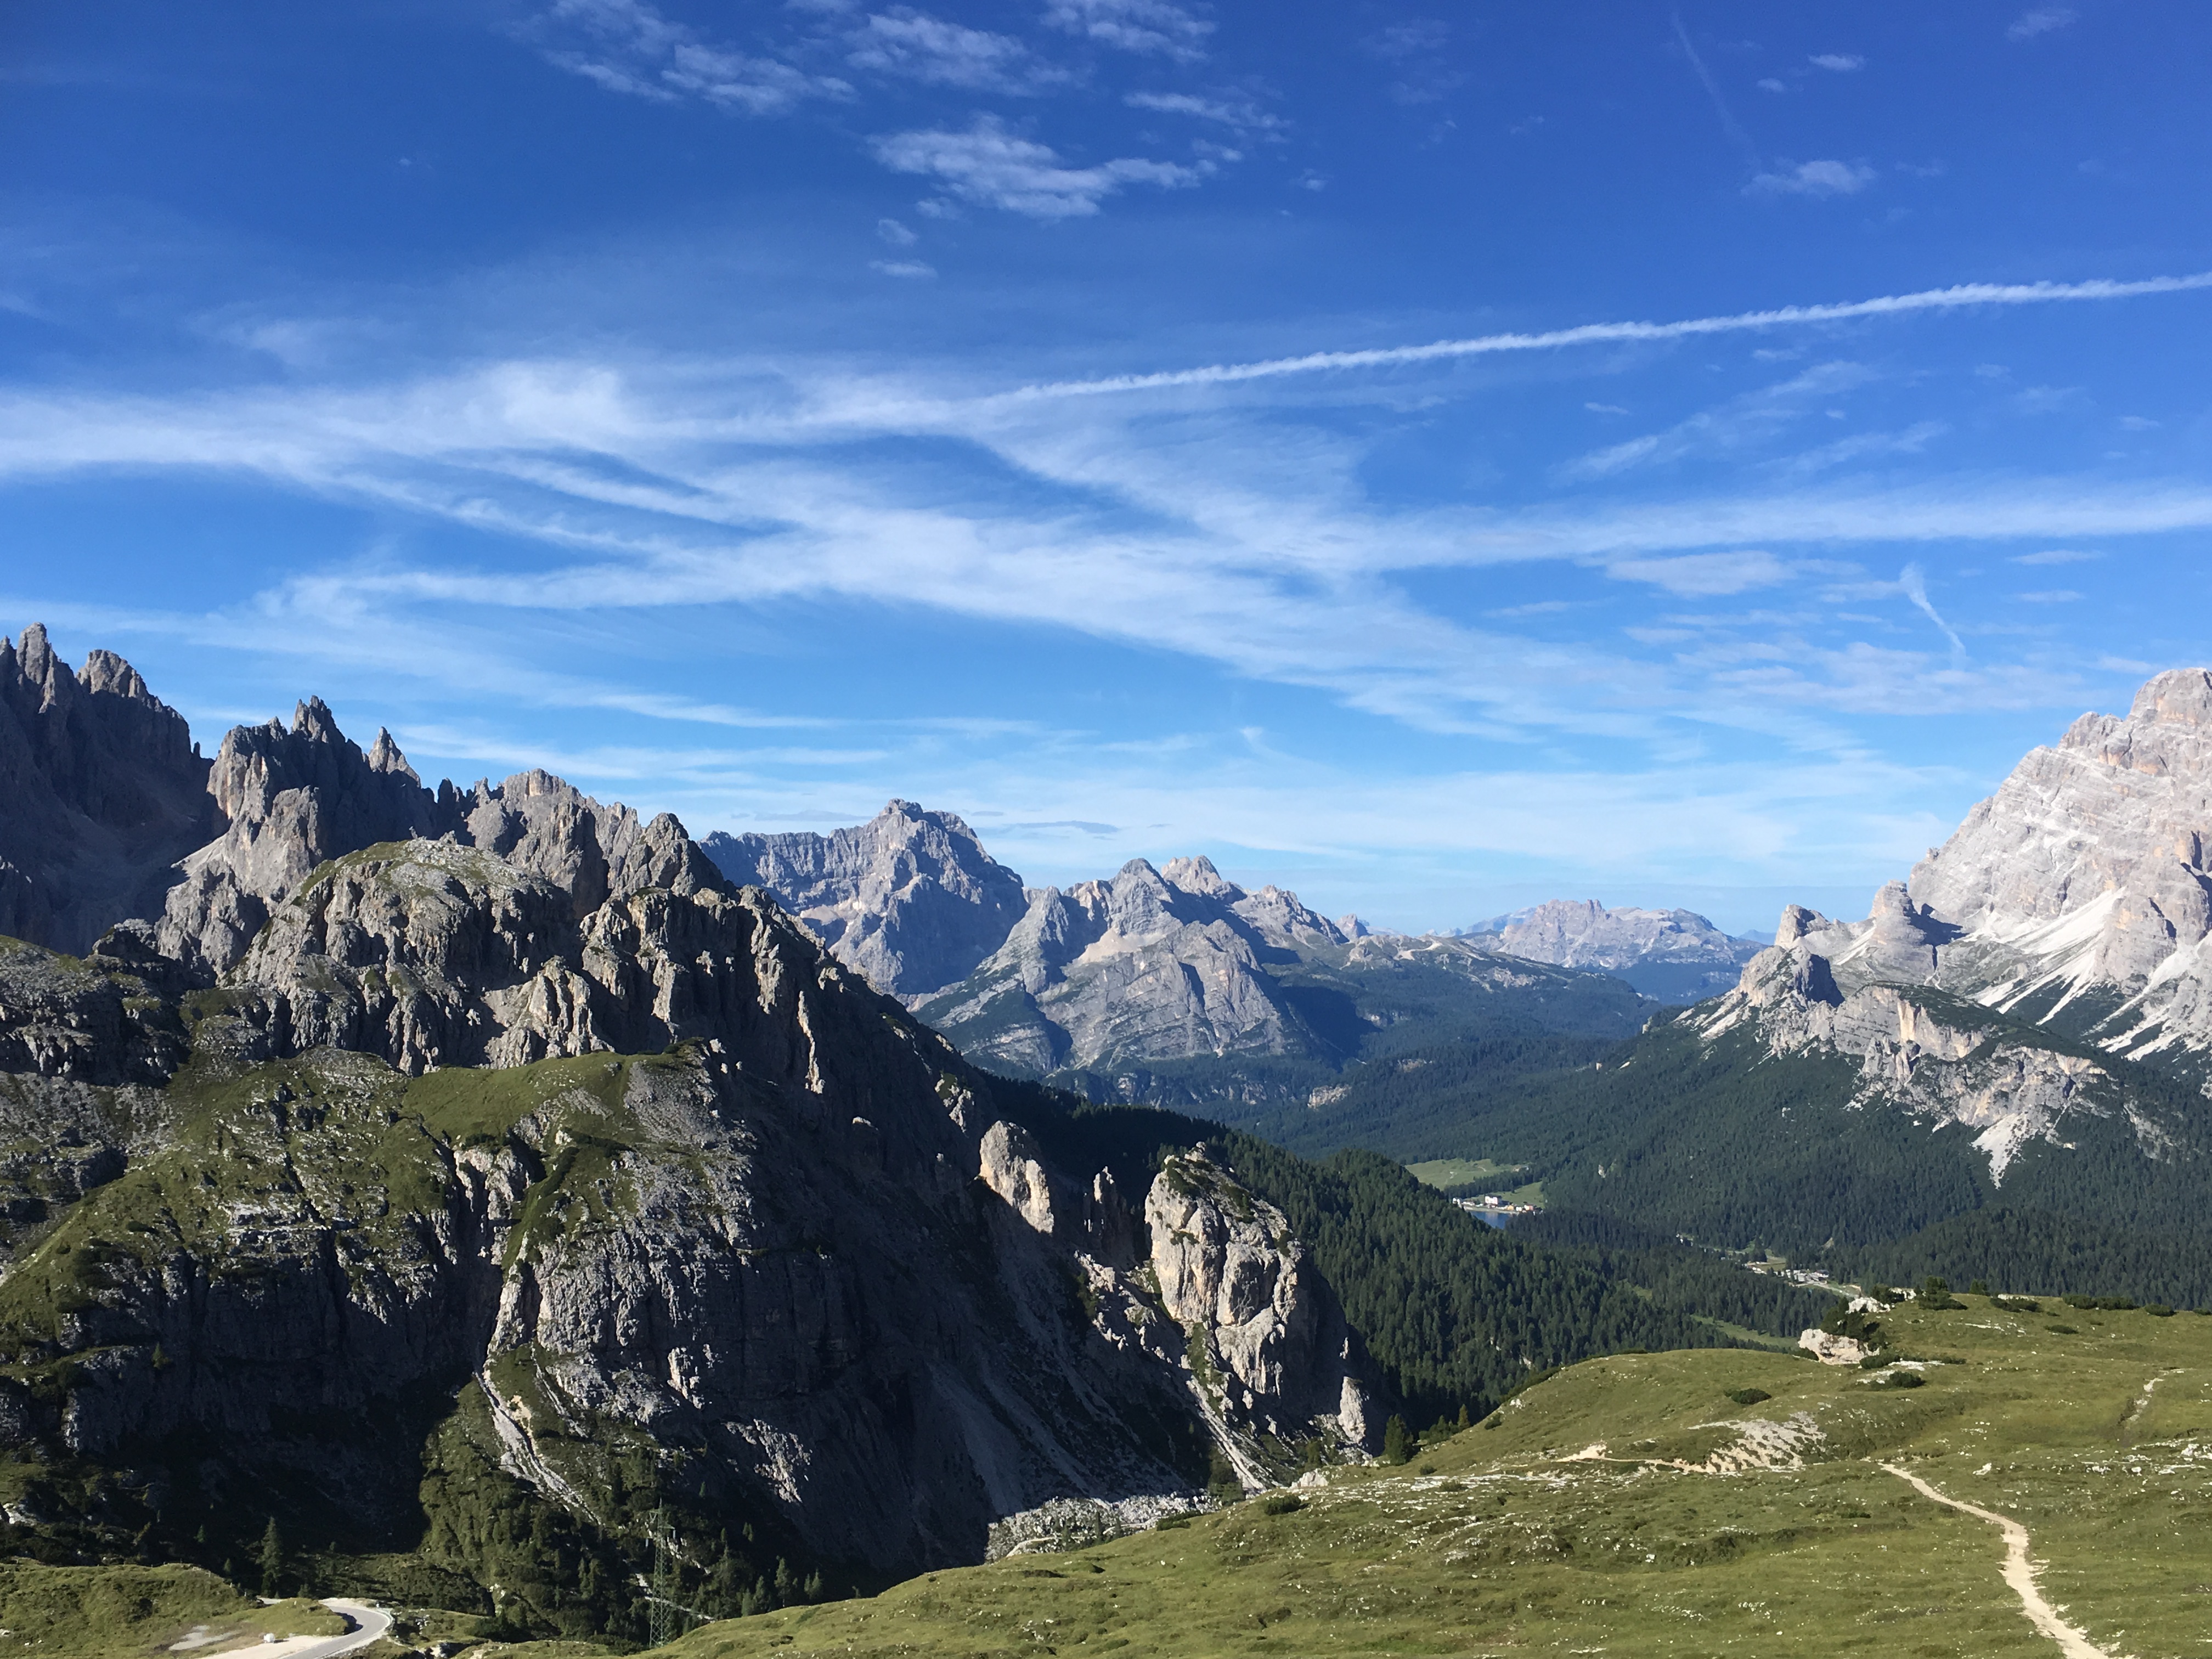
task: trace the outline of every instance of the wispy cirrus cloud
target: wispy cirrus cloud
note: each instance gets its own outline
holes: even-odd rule
[[[1614,560],[1606,564],[1607,574],[1613,578],[1649,583],[1685,597],[1727,596],[1782,583],[1790,575],[1790,568],[1769,551],[1743,550],[1654,558]]]
[[[690,98],[757,116],[781,114],[811,99],[841,100],[853,95],[851,85],[839,78],[811,74],[773,56],[744,52],[705,40],[687,26],[666,18],[645,0],[559,0],[525,30],[549,62],[617,93],[669,103]]]
[[[1784,162],[1777,169],[1759,172],[1745,188],[1747,195],[1797,196],[1815,198],[1857,194],[1866,189],[1878,176],[1874,168],[1863,163],[1817,159],[1791,166]]]
[[[1006,35],[951,23],[908,6],[868,15],[848,37],[848,63],[855,68],[931,84],[1021,96],[1037,95],[1062,88],[1076,78],[1069,70],[1040,59],[1024,42]]]
[[[965,131],[928,130],[887,135],[872,141],[876,158],[894,171],[931,177],[956,198],[1043,221],[1084,216],[1097,213],[1102,201],[1135,184],[1172,189],[1196,185],[1213,166],[1205,160],[1190,166],[1139,158],[1118,158],[1085,167],[1070,167],[1050,147],[1018,135],[996,117],[982,114]]]
[[[2048,4],[2034,7],[2021,14],[2007,27],[2007,37],[2015,41],[2024,41],[2065,28],[2076,21],[2077,14],[2071,7],[2057,4]]]
[[[1048,0],[1042,18],[1048,26],[1109,47],[1140,54],[1155,54],[1185,62],[1194,62],[1205,58],[1205,45],[1215,25],[1166,0]]]
[[[1864,67],[1866,59],[1859,54],[1832,53],[1822,53],[1811,56],[1808,60],[1814,66],[1831,72],[1842,73],[1854,72]]]
[[[1875,378],[1873,371],[1856,362],[1835,362],[1816,367],[1781,383],[1731,398],[1718,408],[1700,412],[1662,432],[1641,435],[1585,454],[1558,467],[1557,475],[1566,480],[1597,480],[1643,466],[1663,465],[1698,456],[1729,453],[1766,442],[1790,424],[1802,418],[1808,405],[1861,386]]]
[[[1243,97],[1211,97],[1180,93],[1136,92],[1126,95],[1123,100],[1127,106],[1164,113],[1178,114],[1225,125],[1243,134],[1271,137],[1280,135],[1289,125],[1285,120],[1261,108],[1255,101]]]
[[[1354,386],[1311,386],[1312,419],[1284,401],[1244,410],[1230,398],[1008,399],[953,368],[868,380],[846,363],[583,356],[492,362],[459,373],[141,398],[24,391],[0,401],[0,479],[92,472],[222,474],[489,532],[534,554],[496,565],[377,558],[304,572],[264,597],[264,621],[306,651],[334,631],[367,635],[450,606],[548,616],[801,605],[902,606],[1168,653],[1259,682],[1312,690],[1406,728],[1531,741],[1553,734],[1678,744],[1684,726],[1765,732],[1799,750],[1838,752],[1851,741],[1822,711],[2018,706],[2075,691],[2063,666],[2001,659],[1973,664],[1917,560],[1893,580],[1838,579],[1835,550],[1947,541],[2045,547],[2212,526],[2212,490],[2196,483],[1968,475],[1746,490],[1741,474],[1705,493],[1633,498],[1464,499],[1393,505],[1362,483],[1363,439],[1334,421]],[[1844,622],[1797,639],[1776,623],[1709,623],[1657,659],[1598,624],[1562,641],[1507,625],[1552,611],[1498,603],[1493,584],[1448,573],[1547,566],[1583,606],[1619,605],[1628,584],[1706,599],[1767,591],[1797,609],[1873,603],[1888,631],[1932,623],[1952,658],[1857,649]],[[1784,383],[1789,408],[1826,402],[1859,367],[1827,363]]]

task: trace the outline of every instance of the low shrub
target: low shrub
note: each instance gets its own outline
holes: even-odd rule
[[[1279,1516],[1297,1512],[1305,1507],[1305,1500],[1294,1492],[1279,1492],[1269,1496],[1263,1499],[1261,1506],[1264,1513],[1272,1516]]]
[[[1740,1406],[1752,1406],[1768,1401],[1772,1396],[1766,1391],[1753,1386],[1730,1391],[1726,1397]]]
[[[1906,1370],[1892,1370],[1874,1386],[1899,1389],[1915,1389],[1923,1385],[1925,1380],[1918,1372]]]
[[[2045,1329],[2053,1334],[2071,1335],[2079,1334],[2077,1328],[2062,1323],[2055,1323],[2047,1326]]]
[[[2172,1317],[2176,1310],[2170,1306],[2161,1304],[2143,1304],[2142,1312],[2155,1317]]]

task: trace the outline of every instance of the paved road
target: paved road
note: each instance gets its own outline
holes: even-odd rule
[[[210,1655],[208,1659],[228,1659],[229,1656],[253,1655],[258,1659],[336,1659],[369,1646],[385,1635],[392,1625],[392,1616],[388,1611],[362,1602],[343,1598],[324,1598],[322,1604],[350,1620],[354,1628],[343,1635],[327,1638],[298,1637],[274,1644],[255,1643]]]
[[[2057,1643],[2068,1659],[2112,1659],[2108,1651],[2094,1645],[2082,1631],[2066,1623],[2039,1591],[2035,1581],[2035,1569],[2029,1559],[2029,1535],[2023,1526],[2008,1517],[1947,1496],[1921,1478],[1893,1465],[1883,1464],[1885,1470],[1908,1482],[1928,1498],[2000,1527],[2008,1547],[2002,1576],[2021,1601],[2025,1612],[2039,1632]]]

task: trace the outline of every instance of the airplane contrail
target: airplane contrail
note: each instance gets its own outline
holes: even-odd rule
[[[1294,356],[1151,373],[1036,384],[1003,393],[993,401],[1067,398],[1243,381],[1333,370],[1370,368],[1606,343],[1657,341],[1926,311],[2129,298],[2212,288],[2212,271],[2125,281],[2098,279],[2077,283],[1973,283],[1845,302],[1797,306],[1668,322],[1607,322],[1537,332],[1509,332],[1407,346],[1317,352]]]

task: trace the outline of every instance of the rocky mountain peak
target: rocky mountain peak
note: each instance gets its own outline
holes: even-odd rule
[[[115,921],[157,910],[167,867],[211,833],[204,787],[209,765],[195,750],[184,718],[149,694],[142,678],[119,655],[95,650],[79,675],[54,651],[44,627],[33,623],[16,641],[0,641],[0,933],[82,953]]]
[[[386,728],[380,726],[376,738],[366,757],[371,770],[380,773],[398,773],[418,783],[420,779]]]
[[[2112,1078],[2078,1050],[2083,1038],[2118,1056],[2179,1067],[2200,1081],[2212,1053],[2212,878],[2205,853],[2212,836],[2212,672],[2196,667],[2159,674],[2140,689],[2125,719],[2091,712],[2075,720],[2056,746],[2032,750],[1992,796],[1975,805],[1948,842],[1876,893],[1864,921],[1838,921],[1795,904],[1782,911],[1774,946],[1747,964],[1736,991],[1700,1016],[1711,1036],[1754,1018],[1777,1053],[1820,1046],[1861,1057],[1866,1083],[1917,1110],[1972,1125],[1997,1176],[2028,1139],[2058,1139],[2062,1121],[2081,1110],[2109,1111]],[[2143,1147],[2160,1157],[2166,1131],[2130,1109]],[[1976,1004],[2020,1022],[1996,1037]],[[2052,1026],[2069,1042],[2053,1044],[2033,1025]]]
[[[1210,859],[1204,855],[1172,858],[1159,872],[1167,883],[1186,892],[1232,902],[1243,896],[1243,891],[1223,878]]]
[[[959,981],[1002,944],[1029,904],[1019,875],[992,860],[972,829],[957,816],[895,798],[869,823],[823,836],[811,832],[708,836],[702,849],[731,880],[769,890],[838,957],[888,994],[913,998]]]
[[[2133,723],[2154,721],[2198,727],[2212,727],[2212,672],[2199,667],[2163,672],[2141,687],[2133,700],[2129,718]]]

